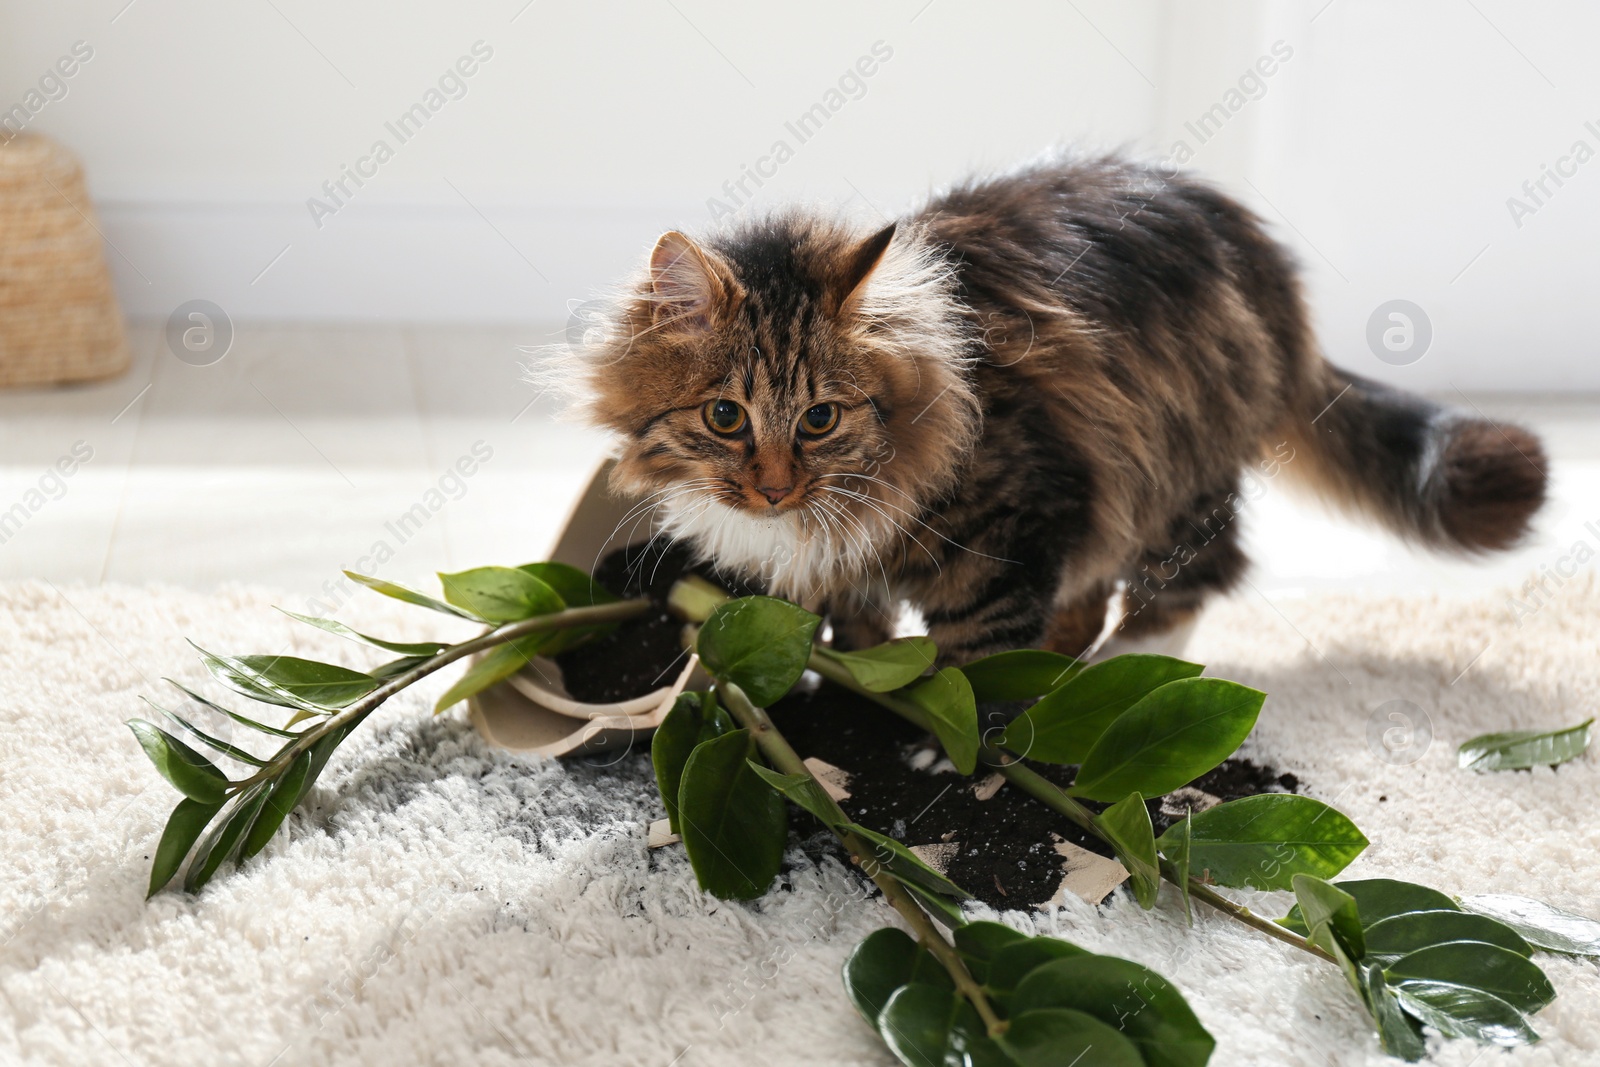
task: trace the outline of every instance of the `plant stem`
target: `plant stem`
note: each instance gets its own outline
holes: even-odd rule
[[[470,640],[449,646],[424,662],[392,678],[315,726],[298,734],[278,755],[248,778],[230,784],[230,792],[234,794],[281,774],[297,756],[329,733],[358,723],[393,695],[455,661],[483,650],[538,632],[619,621],[642,614],[651,606],[646,598],[585,607],[571,608],[495,627]]]
[[[1059,787],[1011,754],[986,744],[980,750],[980,760],[996,768],[1007,780],[1102,841],[1110,842],[1099,827],[1096,816]],[[1189,894],[1234,919],[1280,941],[1329,962],[1336,962],[1333,957],[1306,939],[1228,899],[1203,882],[1188,877]],[[923,729],[931,729],[926,716],[916,705],[893,695],[873,692],[860,685],[843,665],[813,651],[807,665],[826,678],[883,706]],[[1184,876],[1169,862],[1162,862],[1161,873],[1169,882],[1181,886]]]
[[[992,1037],[1004,1032],[1007,1025],[995,1012],[979,984],[973,977],[958,953],[942,936],[926,913],[897,879],[880,864],[865,864],[862,859],[873,855],[872,847],[853,833],[840,827],[852,820],[830,797],[830,826],[846,847],[855,863],[872,878],[887,900],[915,931],[919,940],[949,973],[959,991],[974,1007]],[[814,777],[811,771],[779,731],[764,710],[755,706],[736,684],[718,683],[723,704],[740,724],[749,730],[757,745],[772,765],[781,773]]]

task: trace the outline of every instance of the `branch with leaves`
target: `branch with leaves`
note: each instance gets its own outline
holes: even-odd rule
[[[653,738],[651,756],[664,805],[702,888],[723,899],[754,899],[769,891],[781,870],[793,804],[828,830],[916,936],[889,927],[863,940],[845,965],[845,991],[903,1063],[995,1065],[1084,1063],[1200,1067],[1215,1045],[1174,984],[1140,965],[964,916],[965,891],[892,836],[848,819],[765,712],[812,670],[933,734],[960,774],[992,766],[1012,785],[1103,842],[1125,867],[1138,904],[1155,908],[1164,882],[1175,887],[1186,915],[1196,899],[1227,917],[1340,968],[1391,1054],[1419,1059],[1424,1028],[1501,1046],[1538,1040],[1529,1019],[1555,996],[1534,951],[1600,956],[1600,924],[1517,896],[1453,898],[1427,887],[1385,879],[1330,882],[1362,853],[1368,841],[1345,815],[1311,798],[1287,794],[1253,795],[1189,815],[1157,838],[1146,801],[1184,787],[1231,756],[1255,725],[1265,694],[1203,673],[1202,666],[1160,656],[1123,656],[1089,666],[1043,650],[1011,651],[957,668],[932,669],[938,652],[927,637],[904,638],[862,651],[842,652],[815,645],[819,617],[769,596],[732,599],[699,578],[676,583],[669,599],[715,686],[680,696]],[[236,780],[175,734],[143,719],[129,723],[156,768],[183,796],[169,819],[152,865],[150,893],[161,890],[189,860],[185,889],[198,892],[224,864],[258,854],[307,794],[338,745],[388,698],[459,659],[478,657],[435,705],[438,711],[508,678],[537,655],[554,655],[651,609],[647,599],[620,600],[571,566],[540,563],[442,574],[443,600],[371,577],[350,576],[380,594],[484,625],[481,633],[461,643],[387,641],[317,617],[294,619],[397,656],[366,672],[291,656],[200,654],[212,677],[241,696],[291,712],[283,726],[267,725],[174,682],[184,694],[276,746],[268,755],[205,733],[178,713],[155,708],[170,725],[247,771]],[[1505,765],[1579,750],[1587,743],[1587,723],[1564,734],[1477,739]],[[1257,916],[1220,889],[1289,890],[1297,904],[1278,921]],[[980,734],[978,705],[1002,701],[1028,704],[992,741]],[[1034,768],[1037,762],[1078,768],[1065,789]]]

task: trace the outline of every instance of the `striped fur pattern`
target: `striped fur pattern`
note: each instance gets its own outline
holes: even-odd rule
[[[1522,536],[1544,493],[1543,453],[1527,431],[1461,416],[1332,368],[1316,351],[1291,261],[1245,208],[1201,182],[1110,157],[1056,160],[952,190],[888,228],[868,234],[814,213],[782,213],[700,241],[667,233],[583,368],[587,416],[618,436],[617,488],[646,497],[668,536],[685,539],[720,568],[829,613],[839,645],[863,645],[883,638],[896,601],[911,602],[950,663],[1013,647],[1043,646],[1078,655],[1102,635],[1109,600],[1126,636],[1150,636],[1190,622],[1206,596],[1236,584],[1246,565],[1235,520],[1246,485],[1287,471],[1339,502],[1435,549],[1471,551],[1505,548]],[[837,412],[837,424],[820,436],[805,431],[816,410]],[[743,413],[737,432],[722,433],[711,420],[732,415]]]

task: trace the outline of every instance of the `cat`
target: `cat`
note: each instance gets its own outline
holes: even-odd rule
[[[1249,210],[1202,181],[1115,156],[1060,158],[957,187],[872,233],[814,211],[780,212],[696,241],[676,231],[664,234],[582,358],[583,412],[619,441],[611,484],[655,512],[662,537],[684,541],[718,569],[828,614],[836,647],[863,647],[887,638],[900,601],[918,608],[945,664],[960,664],[994,652],[1036,646],[1078,657],[1096,649],[1110,618],[1127,647],[1155,642],[1189,628],[1206,598],[1237,585],[1247,566],[1237,521],[1241,479],[1287,475],[1418,545],[1465,554],[1509,548],[1521,539],[1545,496],[1545,455],[1529,431],[1463,415],[1334,367],[1319,355],[1290,257]]]

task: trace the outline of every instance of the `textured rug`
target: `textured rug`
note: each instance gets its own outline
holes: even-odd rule
[[[426,707],[448,678],[398,699],[345,745],[288,831],[239,872],[221,877],[198,899],[171,892],[143,901],[150,856],[173,799],[120,721],[141,713],[140,693],[163,699],[162,675],[205,684],[186,636],[212,649],[361,659],[360,648],[286,620],[265,591],[57,587],[31,583],[0,588],[0,1061],[9,1064],[681,1064],[885,1064],[891,1062],[842,997],[837,972],[851,946],[890,918],[845,870],[794,850],[786,886],[754,905],[723,904],[699,893],[679,849],[646,850],[645,825],[661,814],[644,758],[536,764],[486,748],[458,711],[433,719]],[[1374,843],[1348,874],[1410,878],[1453,892],[1520,892],[1592,914],[1600,910],[1600,760],[1595,753],[1559,769],[1480,776],[1455,769],[1454,745],[1480,731],[1571,724],[1594,713],[1600,686],[1600,588],[1572,580],[1530,613],[1500,597],[1474,601],[1333,598],[1269,603],[1254,592],[1211,611],[1190,652],[1217,675],[1243,680],[1271,694],[1247,754],[1300,777],[1305,789],[1348,812]],[[1336,970],[1207,913],[1186,930],[1173,900],[1146,914],[1119,894],[1099,909],[1076,903],[1050,915],[1005,914],[1004,920],[1140,961],[1174,979],[1219,1043],[1213,1064],[1387,1064]],[[1600,971],[1593,962],[1541,958],[1561,996],[1535,1020],[1544,1043],[1505,1056],[1519,1064],[1600,1064]],[[449,621],[368,597],[346,617],[380,633],[425,636]],[[1462,1066],[1502,1054],[1434,1040],[1433,1062]],[[1287,905],[1281,893],[1249,901],[1273,916]]]

